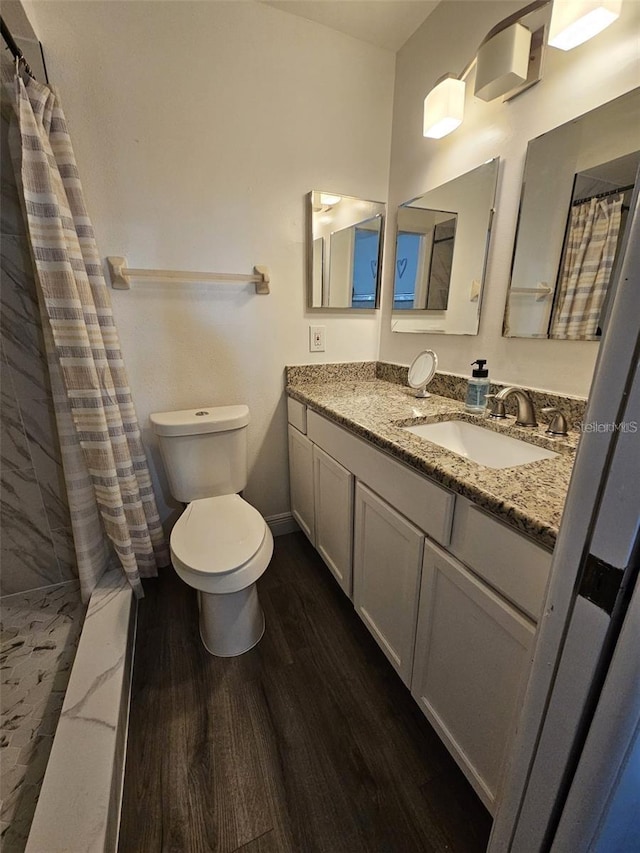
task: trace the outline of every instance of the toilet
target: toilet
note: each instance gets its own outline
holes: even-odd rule
[[[247,477],[247,430],[250,413],[246,404],[150,414],[150,419],[159,444],[172,495],[187,506],[171,532],[170,545],[173,567],[183,581],[198,591],[200,636],[205,647],[212,655],[227,657],[240,655],[252,648],[260,641],[265,629],[264,615],[258,599],[256,582],[268,566],[273,552],[273,536],[263,517],[238,494],[245,488]]]

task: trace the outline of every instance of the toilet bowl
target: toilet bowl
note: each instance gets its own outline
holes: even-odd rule
[[[256,582],[268,566],[273,552],[273,539],[270,529],[260,514],[237,494],[196,500],[191,502],[174,527],[170,539],[172,562],[176,572],[184,582],[198,591],[200,637],[205,647],[211,654],[224,657],[242,654],[255,646],[263,636],[265,624],[263,613],[258,600]]]
[[[264,616],[258,600],[256,582],[268,566],[273,552],[273,536],[261,514],[239,495],[247,483],[247,427],[249,423],[249,411],[245,404],[152,414],[150,418],[160,448],[172,495],[188,506],[173,528],[170,543],[173,566],[183,581],[198,591],[200,636],[205,647],[211,654],[224,657],[239,655],[254,647],[261,639],[265,627]]]

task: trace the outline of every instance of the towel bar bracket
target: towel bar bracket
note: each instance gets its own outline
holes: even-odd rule
[[[126,289],[130,289],[130,281],[124,270],[126,271],[126,258],[122,257],[116,257],[112,256],[107,258],[107,262],[112,288],[121,290]]]
[[[268,268],[263,265],[256,265],[254,268],[254,272],[261,277],[262,281],[256,281],[256,294],[266,295],[270,293],[270,276]]]

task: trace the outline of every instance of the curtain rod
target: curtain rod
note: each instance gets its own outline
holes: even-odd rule
[[[598,199],[619,193],[623,193],[634,188],[635,184],[631,184],[626,186],[620,187],[587,197],[573,201],[571,206],[575,206],[584,203],[593,199]]]
[[[12,53],[13,57],[23,63],[24,69],[29,76],[35,79],[35,75],[20,48],[17,44],[7,26],[3,18],[0,15],[0,32],[7,45],[7,49]]]

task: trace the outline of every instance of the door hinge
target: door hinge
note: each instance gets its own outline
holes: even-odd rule
[[[587,599],[610,615],[613,610],[624,576],[624,569],[617,568],[596,557],[590,553],[587,558],[583,575],[578,592],[579,595]]]

